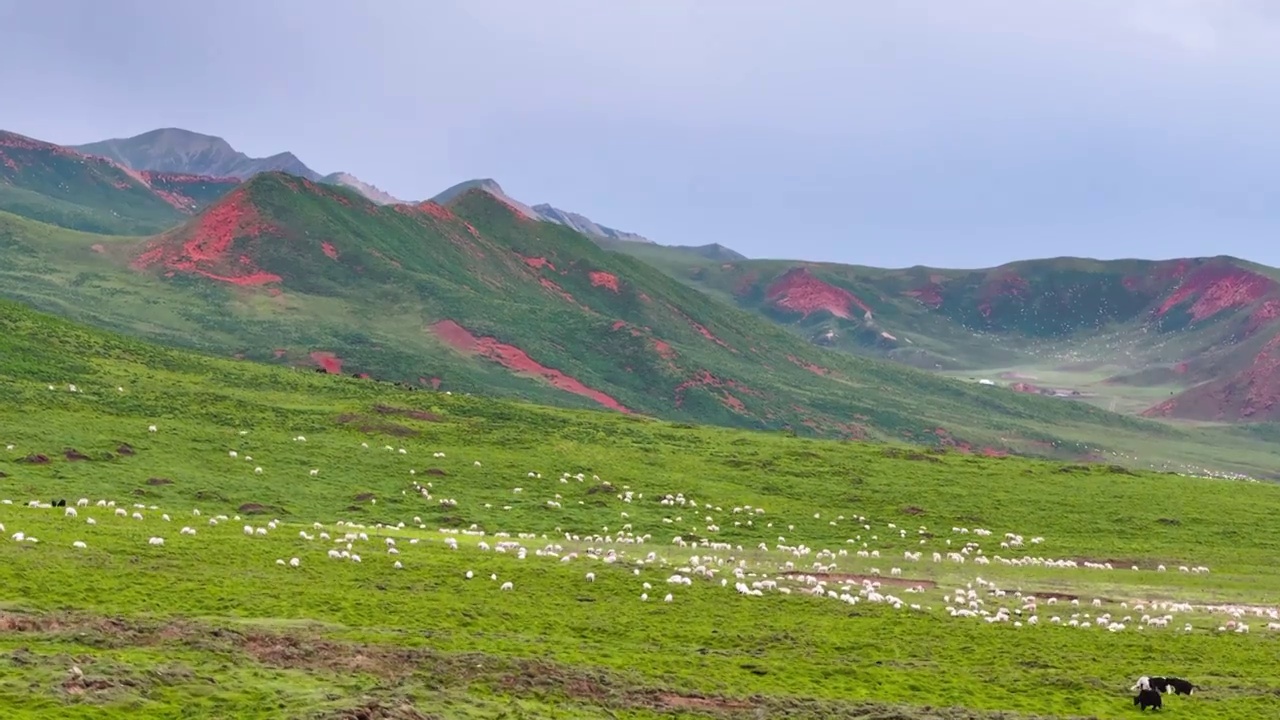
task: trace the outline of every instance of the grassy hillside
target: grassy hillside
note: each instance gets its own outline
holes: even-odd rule
[[[106,158],[83,154],[75,150],[0,130],[0,210],[64,228],[112,235],[143,235],[171,228],[224,196],[240,183],[239,179],[165,172],[135,171]]]
[[[305,365],[463,392],[510,396],[573,407],[602,407],[681,420],[835,437],[897,439],[997,453],[1009,451],[1087,457],[1122,451],[1145,464],[1173,462],[1212,468],[1268,466],[1272,452],[1250,438],[1207,444],[1172,428],[1067,403],[946,380],[896,365],[832,353],[673,280],[645,263],[606,251],[565,227],[525,220],[487,192],[466,192],[449,205],[377,206],[349,191],[280,174],[263,174],[242,185],[187,224],[143,242],[75,234],[13,219],[0,219],[0,237],[12,262],[0,269],[5,295],[73,318],[171,343],[260,361]]]
[[[1166,696],[1166,712],[1211,720],[1268,718],[1280,711],[1280,689],[1267,622],[1277,622],[1280,487],[1076,465],[678,425],[615,413],[560,409],[393,386],[164,349],[0,304],[0,640],[0,712],[5,718],[213,718],[749,717],[946,719],[1119,718],[1134,712],[1127,688],[1139,674],[1176,672],[1201,686],[1192,698]],[[950,614],[955,589],[974,589],[975,617]],[[1075,568],[1026,563],[1022,557],[1075,561]],[[28,506],[61,498],[76,510]],[[1244,621],[1250,633],[1217,630]],[[1142,620],[1173,615],[1163,628]]]
[[[87,156],[66,148],[0,130],[0,209],[44,222],[72,229],[111,234],[136,235],[160,231],[181,221],[193,209],[174,197],[154,190],[143,176],[103,158]]]
[[[724,262],[701,260],[687,253],[619,248],[638,254],[683,282],[777,322],[813,343],[966,377],[1003,375],[1003,383],[1026,393],[1076,395],[1113,409],[1156,416],[1215,421],[1280,420],[1280,375],[1270,353],[1280,332],[1280,289],[1276,270],[1225,257],[1161,261],[1101,261],[1061,258],[1022,262],[984,270],[948,270],[919,267],[899,270],[773,260]]]

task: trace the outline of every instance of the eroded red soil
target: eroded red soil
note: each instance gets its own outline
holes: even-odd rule
[[[728,390],[733,390],[745,394],[758,396],[759,393],[736,381],[718,378],[706,370],[698,370],[693,377],[683,382],[676,387],[674,393],[674,401],[677,408],[682,407],[687,391],[696,387],[713,388],[718,389],[719,393],[713,393],[722,404],[731,409],[738,412],[746,412],[745,404]]]
[[[1174,417],[1205,420],[1250,420],[1259,421],[1280,420],[1280,334],[1267,343],[1255,357],[1249,367],[1231,377],[1197,386],[1144,411],[1143,415],[1150,417]]]
[[[234,252],[237,242],[251,244],[268,234],[276,232],[274,226],[262,219],[252,204],[243,188],[238,188],[209,208],[188,225],[161,236],[131,264],[135,269],[145,269],[157,263],[168,269],[197,274],[218,281],[248,286],[282,281],[280,276],[256,268],[247,252]]]
[[[803,360],[792,355],[788,355],[787,359],[798,366],[803,368],[815,374],[822,376],[827,376],[831,374],[830,370]]]
[[[463,327],[452,320],[442,320],[430,326],[430,330],[438,337],[459,351],[476,354],[496,362],[514,372],[538,376],[559,389],[589,398],[606,407],[624,413],[632,412],[609,395],[589,387],[560,371],[544,366],[531,358],[522,350],[514,346],[502,343],[491,337],[476,337]]]
[[[1194,321],[1201,321],[1229,308],[1248,306],[1280,288],[1276,282],[1259,274],[1233,266],[1210,265],[1198,268],[1185,278],[1175,291],[1169,295],[1155,312],[1156,317],[1162,316],[1175,307],[1192,300],[1188,311]],[[1266,312],[1274,313],[1274,309]]]
[[[616,293],[619,293],[619,281],[617,277],[611,273],[600,271],[593,271],[589,273],[590,281],[593,287],[604,287]]]
[[[330,374],[340,374],[343,362],[341,358],[336,357],[333,353],[325,351],[315,351],[310,354],[310,358],[320,367]]]
[[[556,269],[554,265],[544,257],[532,257],[520,256],[523,262],[530,267],[536,269],[547,267],[554,271]]]
[[[777,307],[801,313],[804,317],[816,312],[828,312],[835,316],[847,319],[851,317],[851,308],[856,307],[865,312],[870,312],[870,308],[858,298],[848,291],[825,282],[812,275],[807,268],[797,267],[787,272],[766,289],[766,298]]]

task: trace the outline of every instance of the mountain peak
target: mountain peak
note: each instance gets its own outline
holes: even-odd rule
[[[565,211],[545,203],[533,206],[534,210],[544,219],[566,225],[589,237],[655,244],[650,240],[638,234],[619,230],[598,224],[581,214]]]
[[[533,209],[508,195],[497,182],[491,178],[480,178],[466,181],[456,184],[433,197],[429,200],[440,205],[445,205],[460,197],[471,190],[479,190],[487,193],[497,198],[509,206],[516,212],[530,219],[537,220],[546,219]]]
[[[371,184],[365,183],[353,175],[340,171],[328,175],[320,180],[325,183],[351,188],[371,201],[380,205],[402,204],[406,202],[396,197]]]
[[[310,180],[349,187],[377,204],[391,204],[401,202],[389,194],[346,173],[335,173],[323,177],[303,163],[293,152],[285,151],[262,158],[253,158],[236,150],[223,138],[174,127],[153,130],[128,138],[111,139],[73,147],[76,151],[107,158],[132,170],[162,172],[211,177],[224,177],[245,180],[263,172],[280,171]]]
[[[77,151],[108,158],[134,170],[146,170],[218,177],[234,177],[244,180],[260,172],[279,170],[312,180],[319,180],[321,176],[304,164],[291,152],[282,152],[266,158],[252,158],[236,150],[223,138],[178,128],[161,128],[128,138],[111,139],[72,147]]]

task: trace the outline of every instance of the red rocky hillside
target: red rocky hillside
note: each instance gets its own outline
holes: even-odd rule
[[[1112,383],[1168,387],[1170,398],[1146,411],[1149,416],[1210,420],[1280,420],[1280,381],[1274,360],[1280,323],[1280,272],[1225,257],[1162,261],[1096,261],[1065,258],[1024,262],[985,270],[963,271],[922,268],[887,270],[842,265],[753,260],[667,268],[691,284],[732,295],[740,305],[785,326],[811,342],[859,354],[886,358],[930,370],[952,370],[1057,365],[1084,372],[1113,367]]]
[[[577,407],[847,439],[888,438],[992,452],[1018,451],[997,429],[1002,413],[1051,428],[1065,410],[1077,422],[1099,424],[1135,422],[1085,407],[1064,408],[1051,400],[1009,393],[996,399],[969,386],[906,368],[825,351],[758,317],[715,300],[642,262],[607,250],[562,224],[534,220],[478,187],[445,202],[379,206],[348,190],[280,173],[254,176],[181,226],[140,243],[129,262],[129,276],[140,284],[162,282],[167,305],[187,303],[177,314],[198,320],[188,327],[164,327],[160,316],[136,332],[218,347],[239,357],[453,391],[505,395]],[[779,294],[780,302],[803,302],[818,296],[800,284]],[[857,300],[835,292],[828,302],[845,304],[850,318],[864,312]],[[128,318],[110,317],[110,322],[128,326]]]

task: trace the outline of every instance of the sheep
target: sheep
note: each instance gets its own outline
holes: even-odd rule
[[[72,543],[73,548],[82,549],[87,548],[87,544],[82,541],[76,541]]]
[[[513,583],[510,581],[506,581],[500,586],[500,590],[505,591],[509,591],[513,590]]]
[[[292,557],[289,561],[289,565],[294,568],[298,568],[300,565],[300,559],[296,557]]]
[[[149,544],[155,546],[163,546],[165,541],[162,537],[151,537],[148,541]]]

